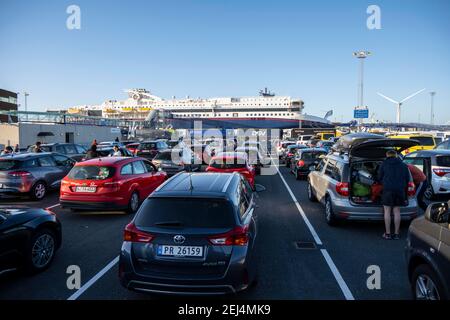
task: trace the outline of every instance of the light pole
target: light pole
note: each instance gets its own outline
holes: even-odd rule
[[[434,110],[434,97],[436,93],[437,92],[432,91],[431,93],[430,91],[431,101],[431,111],[430,124],[433,125],[434,125],[434,117],[435,119]]]
[[[26,117],[26,121],[28,121],[27,106],[27,98],[29,95],[30,94],[26,92],[22,93],[24,94],[24,101],[25,107]]]
[[[359,52],[354,52],[353,55],[354,56],[360,60],[359,80],[358,87],[358,107],[363,108],[364,106],[364,62],[365,58],[366,58],[371,55],[371,52],[367,51],[357,51]],[[359,119],[360,124],[364,123],[363,122],[363,118]]]

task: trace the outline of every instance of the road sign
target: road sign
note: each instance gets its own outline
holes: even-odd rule
[[[365,119],[369,118],[369,110],[365,108],[366,109],[354,109],[354,118],[357,119]]]

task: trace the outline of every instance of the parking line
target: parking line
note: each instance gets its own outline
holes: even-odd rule
[[[354,300],[354,298],[344,279],[342,277],[340,273],[326,249],[321,249],[322,254],[338,284],[346,300]],[[317,245],[322,245],[322,242],[314,228],[307,217],[291,189],[284,178],[277,165],[276,167],[277,171],[284,184],[295,204],[304,221],[312,235]]]
[[[347,300],[355,300],[351,292],[336,266],[333,261],[326,249],[322,249],[320,250],[326,261],[336,280],[340,288],[346,299]]]
[[[58,204],[53,205],[46,208],[45,209],[47,210],[60,206],[59,202]]]
[[[119,260],[119,256],[117,256],[106,266],[93,277],[79,289],[66,300],[76,300],[80,296],[88,289],[97,281],[107,272],[116,264],[117,264]]]

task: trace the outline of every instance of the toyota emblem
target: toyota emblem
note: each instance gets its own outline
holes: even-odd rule
[[[186,238],[184,236],[180,235],[176,235],[175,237],[174,235],[173,241],[174,239],[174,243],[179,244],[181,244],[185,242]]]

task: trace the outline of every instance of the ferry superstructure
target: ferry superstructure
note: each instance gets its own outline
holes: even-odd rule
[[[277,96],[266,89],[261,91],[259,96],[249,97],[190,98],[178,99],[174,98],[166,100],[153,95],[146,90],[142,89],[127,90],[128,99],[124,101],[109,100],[98,106],[81,106],[70,108],[69,112],[81,112],[89,110],[101,110],[104,117],[123,118],[135,118],[151,120],[160,120],[176,129],[193,129],[195,121],[201,121],[203,128],[264,128],[268,129],[273,128],[283,129],[300,127],[331,127],[330,122],[323,118],[303,114],[304,104],[301,99],[295,99],[288,96]]]

